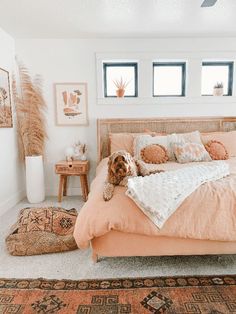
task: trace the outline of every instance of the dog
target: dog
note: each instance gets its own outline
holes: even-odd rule
[[[112,198],[115,186],[119,185],[120,186],[126,186],[128,182],[128,178],[133,177],[150,175],[150,174],[162,172],[162,170],[150,171],[147,170],[143,161],[139,160],[135,160],[128,152],[124,151],[116,151],[109,157],[108,164],[108,173],[103,192],[103,199],[108,202]]]

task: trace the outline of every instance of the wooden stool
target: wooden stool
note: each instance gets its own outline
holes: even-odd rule
[[[89,193],[88,182],[87,177],[89,169],[89,161],[83,161],[77,160],[69,162],[65,161],[61,161],[55,164],[55,172],[60,175],[60,179],[58,195],[58,202],[62,202],[62,196],[66,196],[67,194],[67,186],[68,176],[80,176],[80,178],[82,193],[84,201],[86,201]]]

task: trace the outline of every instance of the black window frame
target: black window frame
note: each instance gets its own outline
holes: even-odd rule
[[[103,62],[103,79],[104,93],[104,97],[107,98],[116,98],[118,97],[114,95],[112,96],[107,95],[107,67],[133,67],[134,69],[134,81],[135,79],[134,86],[134,95],[124,95],[125,98],[131,98],[138,97],[138,62]]]
[[[228,72],[228,92],[227,94],[223,94],[223,96],[232,96],[233,92],[233,79],[234,65],[234,61],[203,61],[202,64],[202,69],[204,65],[205,66],[228,66],[229,71]],[[201,96],[215,96],[212,94],[201,94]]]
[[[186,95],[186,62],[184,61],[182,62],[153,62],[153,91],[152,93],[153,97],[185,97]],[[164,67],[166,66],[171,66],[175,67],[178,66],[182,68],[182,77],[181,90],[181,94],[179,95],[155,95],[154,92],[154,73],[155,67]]]

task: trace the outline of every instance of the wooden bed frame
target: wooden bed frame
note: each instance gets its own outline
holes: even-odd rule
[[[124,233],[115,231],[111,231],[103,236],[98,238],[94,238],[91,242],[93,253],[93,261],[97,261],[98,256],[147,256],[170,255],[195,255],[218,254],[231,254],[236,253],[236,242],[228,242],[204,240],[182,239],[166,237],[150,237],[141,235]],[[110,154],[110,150],[109,133],[142,133],[146,128],[156,132],[167,133],[183,133],[198,130],[201,132],[212,132],[236,130],[236,117],[194,117],[189,118],[169,118],[127,119],[101,119],[97,120],[98,159],[98,162]],[[138,243],[142,243],[142,250],[139,250]],[[117,246],[120,249],[117,251]]]

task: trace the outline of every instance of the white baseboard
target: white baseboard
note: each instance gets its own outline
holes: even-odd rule
[[[82,192],[80,187],[69,187],[67,190],[67,195],[69,196],[73,196],[82,195]],[[57,196],[58,194],[58,186],[56,187],[47,187],[46,190],[46,195],[49,196]]]
[[[25,190],[22,190],[17,192],[9,198],[0,204],[0,216],[1,216],[8,210],[14,206],[24,198],[25,198],[26,194]]]

